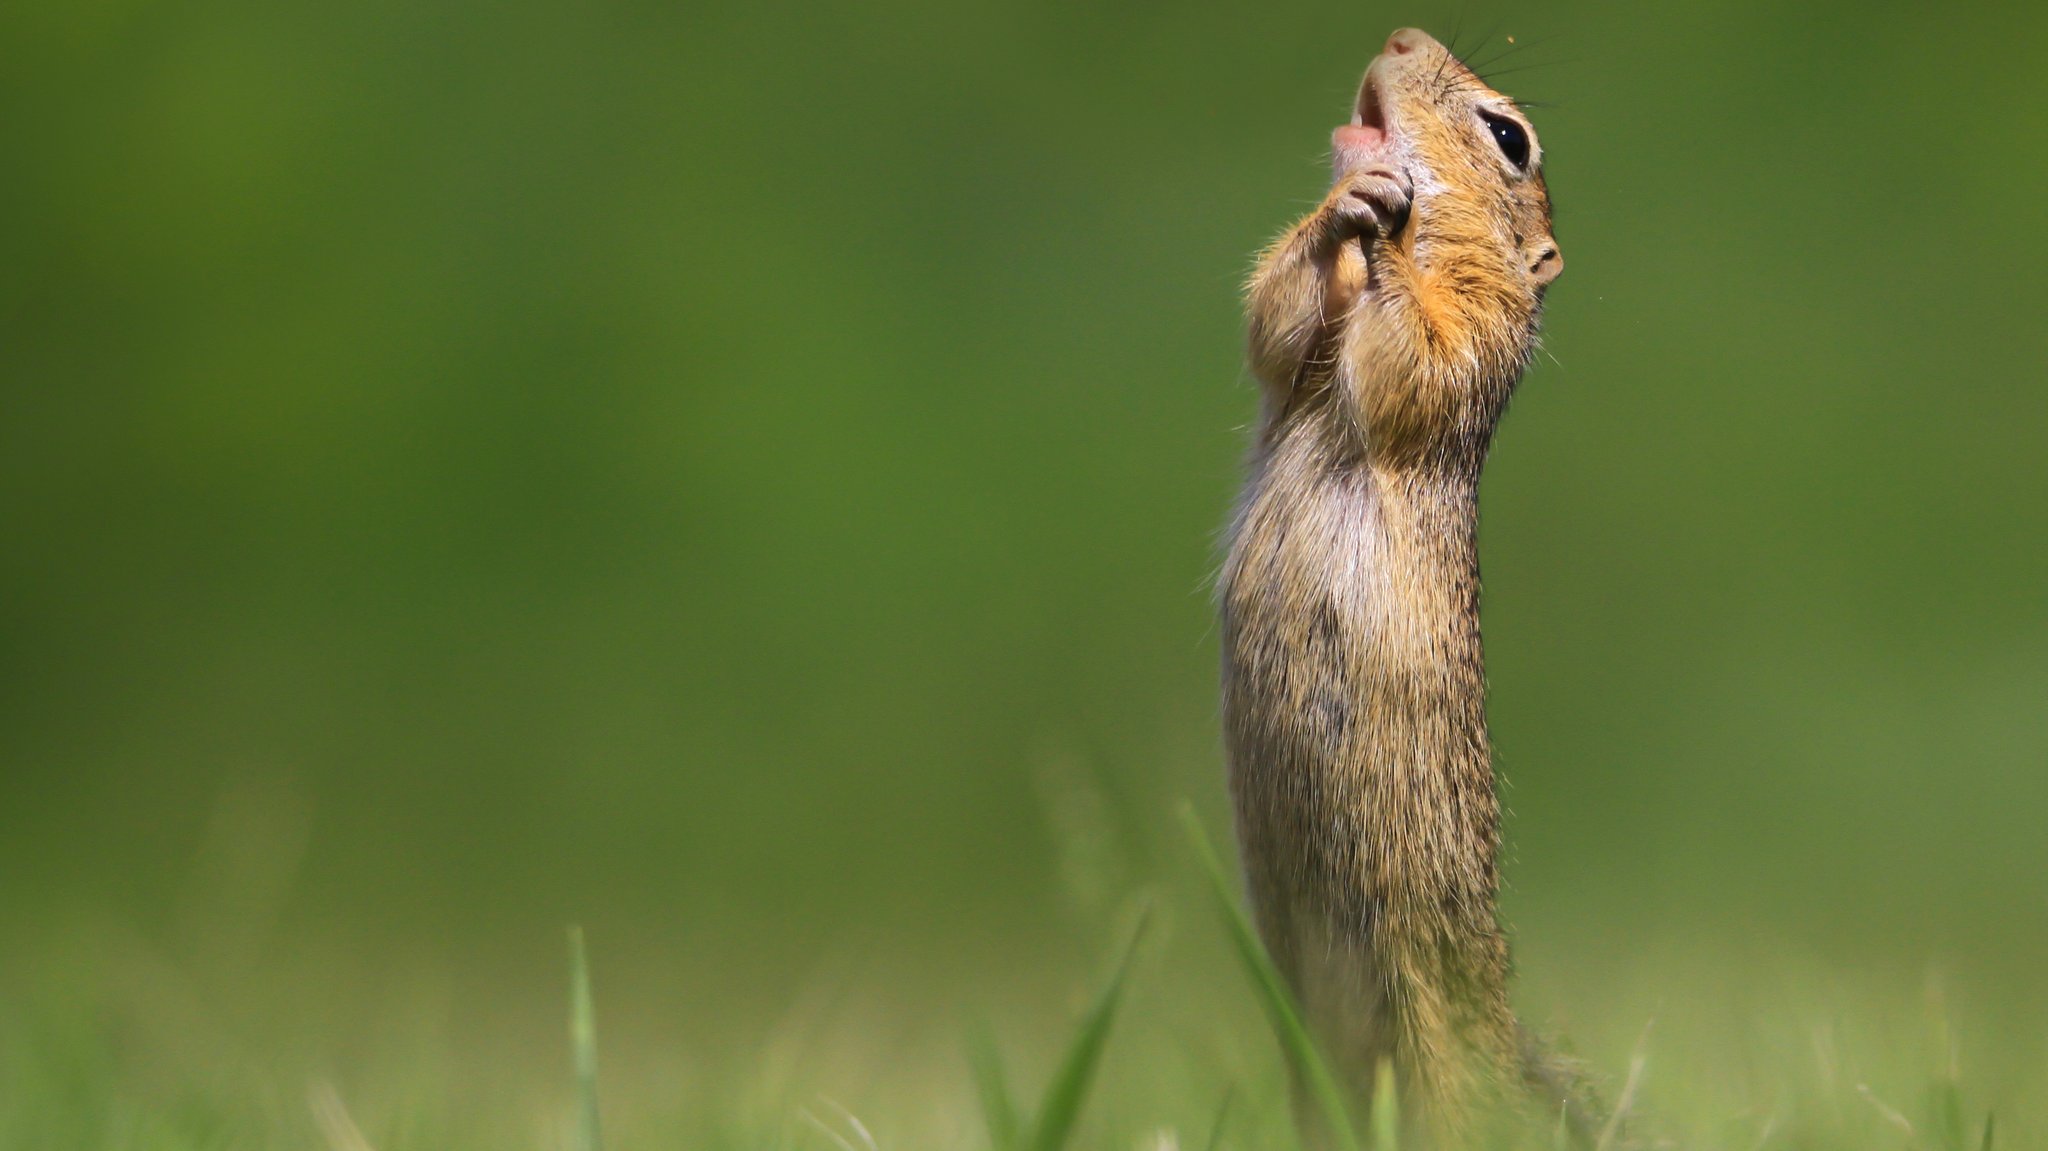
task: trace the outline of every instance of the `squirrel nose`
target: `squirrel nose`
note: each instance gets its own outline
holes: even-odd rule
[[[1429,36],[1420,30],[1413,28],[1404,28],[1396,31],[1389,37],[1384,50],[1387,54],[1396,55],[1406,54],[1420,49],[1430,41]]]

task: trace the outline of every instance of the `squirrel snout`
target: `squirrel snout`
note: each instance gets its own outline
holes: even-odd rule
[[[1384,53],[1390,55],[1401,55],[1420,50],[1432,40],[1428,34],[1416,28],[1403,28],[1393,32],[1385,44]]]

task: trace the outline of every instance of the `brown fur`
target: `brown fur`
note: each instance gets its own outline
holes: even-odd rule
[[[1529,1060],[1507,997],[1508,945],[1496,917],[1500,814],[1486,726],[1476,543],[1477,483],[1493,430],[1535,345],[1543,291],[1560,267],[1533,130],[1527,173],[1509,164],[1478,110],[1527,121],[1435,41],[1413,30],[1396,33],[1366,81],[1388,135],[1363,162],[1341,149],[1330,196],[1265,252],[1248,286],[1249,362],[1263,389],[1263,411],[1221,581],[1224,715],[1238,830],[1261,933],[1341,1073],[1365,1101],[1379,1060],[1391,1059],[1416,1133],[1434,1145],[1456,1144],[1497,1108],[1523,1105],[1546,1072]]]

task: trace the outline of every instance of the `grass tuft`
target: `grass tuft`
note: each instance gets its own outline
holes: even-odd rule
[[[1000,1053],[992,1032],[983,1024],[969,1032],[968,1055],[984,1120],[993,1151],[1015,1151],[1020,1142],[1021,1124],[1014,1100],[1010,1093]]]
[[[1257,991],[1272,1028],[1294,1072],[1315,1101],[1335,1151],[1360,1151],[1360,1143],[1343,1095],[1327,1063],[1303,1023],[1299,1009],[1236,896],[1235,889],[1191,804],[1182,804],[1180,817],[1224,916],[1237,951]]]
[[[1069,1140],[1095,1075],[1126,985],[1135,953],[1150,921],[1149,907],[1140,919],[1110,978],[1087,1013],[1042,1101],[1023,1147],[1028,1151],[1060,1151]]]

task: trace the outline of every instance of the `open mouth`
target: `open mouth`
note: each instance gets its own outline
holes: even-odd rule
[[[1348,124],[1339,127],[1333,132],[1332,143],[1336,167],[1340,173],[1376,159],[1387,143],[1389,132],[1379,88],[1379,79],[1377,67],[1368,70],[1362,83],[1353,116]]]
[[[1349,127],[1359,130],[1361,136],[1372,135],[1384,140],[1387,130],[1386,122],[1379,90],[1378,69],[1369,69],[1362,83],[1355,110]]]

